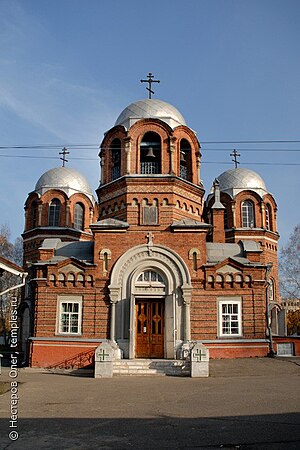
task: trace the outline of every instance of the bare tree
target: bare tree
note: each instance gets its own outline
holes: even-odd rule
[[[2,256],[10,260],[12,260],[11,259],[13,255],[13,245],[10,241],[10,231],[7,225],[1,225],[0,230],[0,256]]]
[[[0,228],[0,256],[1,256],[21,266],[23,257],[22,240],[20,237],[16,239],[15,244],[10,243],[10,231],[8,225],[2,225]],[[20,289],[16,292],[9,292],[1,296],[0,297],[0,333],[4,338],[5,343],[8,343],[10,328],[11,300],[12,295],[18,298],[18,304],[20,300]],[[17,276],[8,272],[4,272],[0,277],[0,293],[11,287],[18,284],[19,280]]]
[[[283,247],[279,255],[279,276],[281,296],[287,299],[300,299],[300,224],[298,224],[291,235],[287,244],[285,247]]]

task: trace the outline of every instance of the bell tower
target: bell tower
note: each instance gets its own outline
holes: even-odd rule
[[[204,190],[200,178],[200,145],[194,131],[187,126],[183,117],[176,108],[169,104],[157,99],[145,99],[134,103],[125,108],[116,121],[115,126],[106,133],[101,145],[100,155],[101,159],[101,183],[97,191],[99,202],[99,220],[113,218],[127,222],[131,226],[154,225],[164,229],[174,221],[186,219],[202,221],[203,198]]]

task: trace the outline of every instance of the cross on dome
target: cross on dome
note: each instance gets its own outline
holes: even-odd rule
[[[235,166],[236,169],[240,163],[237,159],[237,157],[241,156],[240,153],[238,153],[234,148],[234,151],[229,155],[233,157],[232,161],[234,162]]]
[[[160,83],[160,80],[153,80],[154,76],[150,71],[147,76],[148,80],[140,80],[141,83],[148,83],[149,85],[150,86],[145,88],[149,91],[149,99],[151,99],[151,94],[154,94],[154,91],[152,89],[152,83]]]
[[[59,158],[62,160],[62,167],[65,167],[65,162],[68,162],[68,160],[64,157],[71,152],[67,151],[66,147],[64,147],[62,151],[63,152],[59,152],[60,155],[64,155],[63,156]]]

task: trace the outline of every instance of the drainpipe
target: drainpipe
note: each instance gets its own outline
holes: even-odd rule
[[[268,263],[266,267],[266,311],[267,327],[269,338],[269,352],[267,356],[272,358],[276,356],[276,352],[275,352],[273,344],[273,340],[271,324],[271,312],[269,298],[269,292],[271,285],[271,281],[269,280],[269,276],[273,265],[272,263]]]
[[[27,275],[27,273],[22,273],[20,276],[22,280],[22,283],[19,284],[9,288],[1,292],[0,291],[0,296],[1,296],[11,291],[24,286],[25,284],[26,279]]]

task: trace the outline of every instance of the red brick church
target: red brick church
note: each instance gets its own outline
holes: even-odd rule
[[[273,351],[272,335],[277,333],[278,289],[276,203],[261,177],[247,168],[234,168],[217,175],[212,182],[212,190],[206,197],[200,175],[201,163],[200,144],[194,131],[189,128],[180,112],[173,106],[163,101],[151,98],[132,103],[123,110],[110,130],[106,132],[100,149],[101,181],[95,197],[86,179],[78,172],[68,167],[53,168],[43,174],[26,200],[25,211],[24,251],[28,281],[24,300],[21,306],[24,359],[33,367],[62,367],[78,361],[83,365],[90,363],[95,350],[102,342],[112,342],[118,350],[117,359],[181,359],[191,343],[200,342],[209,348],[211,358],[264,356]]]

